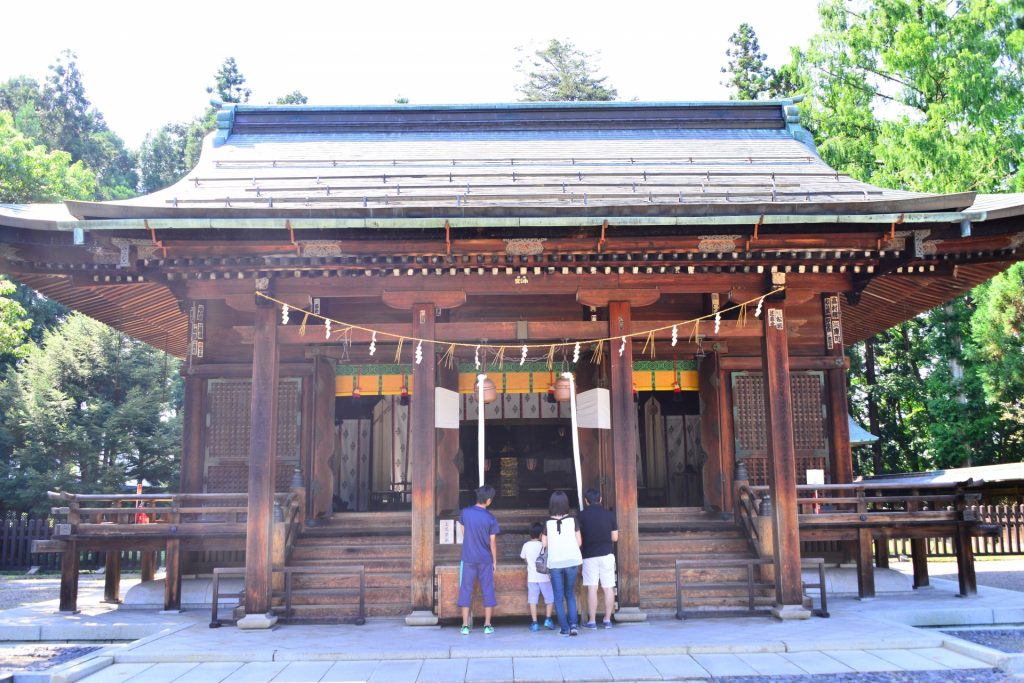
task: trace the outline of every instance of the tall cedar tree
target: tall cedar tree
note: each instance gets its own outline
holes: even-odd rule
[[[568,40],[562,41],[553,38],[545,49],[536,51],[530,56],[528,65],[522,60],[516,68],[526,79],[517,89],[522,96],[519,101],[533,102],[548,101],[607,101],[617,99],[617,89],[605,85],[606,77],[597,77],[595,68],[590,62],[593,56],[580,50]]]

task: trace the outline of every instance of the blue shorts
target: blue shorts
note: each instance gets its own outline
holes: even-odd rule
[[[458,607],[471,607],[473,584],[479,581],[484,607],[493,607],[497,605],[494,588],[494,568],[492,563],[463,563],[462,567],[459,597],[457,603]]]

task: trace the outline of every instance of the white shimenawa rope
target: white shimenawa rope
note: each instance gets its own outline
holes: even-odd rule
[[[478,423],[478,463],[479,485],[480,487],[484,486],[485,464],[485,414],[484,391],[484,381],[488,376],[482,373],[477,375]]]
[[[583,510],[583,499],[581,465],[577,418],[577,409],[575,387],[573,374],[569,372],[564,372],[561,377],[568,379],[570,386],[570,406],[573,452],[575,474],[579,505],[579,510]]]

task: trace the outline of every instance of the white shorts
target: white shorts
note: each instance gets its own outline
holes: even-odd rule
[[[543,582],[528,582],[528,604],[534,605],[538,604],[539,596],[543,595],[544,599],[546,605],[552,605],[554,601],[552,585],[550,581]]]
[[[584,586],[602,586],[606,588],[611,588],[616,586],[616,563],[614,553],[603,556],[583,559],[582,582]]]

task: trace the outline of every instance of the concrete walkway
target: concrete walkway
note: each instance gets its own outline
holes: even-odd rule
[[[983,587],[978,598],[957,599],[955,582],[934,580],[935,588],[866,601],[843,597],[830,601],[831,618],[789,623],[763,618],[689,620],[653,619],[647,623],[618,625],[612,630],[583,631],[578,638],[561,637],[554,632],[531,633],[523,623],[499,624],[495,634],[485,637],[480,628],[463,637],[454,626],[431,628],[406,627],[401,620],[371,619],[365,626],[282,626],[270,631],[241,631],[230,626],[208,629],[208,613],[195,611],[174,615],[91,607],[73,618],[53,614],[53,604],[0,613],[0,634],[11,640],[16,628],[29,627],[50,638],[66,628],[118,640],[142,637],[129,643],[116,644],[52,671],[50,676],[17,674],[13,683],[83,680],[87,683],[180,681],[184,683],[293,681],[566,681],[703,680],[725,676],[756,676],[898,671],[943,671],[998,668],[1014,672],[1019,659],[922,626],[1024,624],[1024,593]]]

